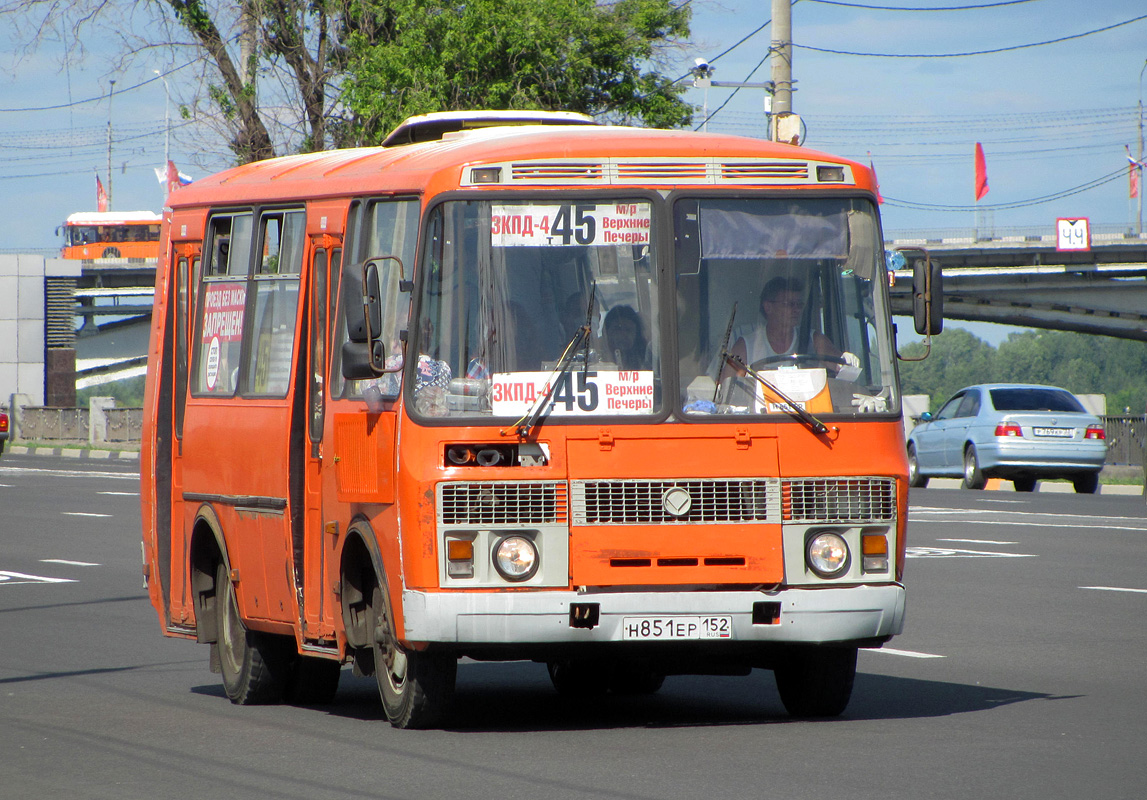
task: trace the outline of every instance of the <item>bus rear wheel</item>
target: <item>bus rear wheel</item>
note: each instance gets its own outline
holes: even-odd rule
[[[217,651],[224,689],[231,702],[240,705],[270,704],[279,702],[283,697],[292,654],[287,645],[293,643],[288,639],[245,629],[240,617],[234,590],[225,564],[219,563],[216,572]]]
[[[372,606],[374,617],[372,640],[374,671],[385,713],[392,726],[402,729],[418,729],[435,727],[443,720],[452,699],[456,680],[457,660],[453,656],[406,650],[396,641],[388,595],[377,583],[372,592]]]
[[[849,704],[856,672],[857,647],[811,647],[794,650],[774,671],[777,687],[783,704],[791,716],[804,718],[839,716]]]

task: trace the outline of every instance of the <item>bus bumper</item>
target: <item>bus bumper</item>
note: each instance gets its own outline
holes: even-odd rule
[[[654,618],[726,616],[731,619],[731,642],[820,643],[883,639],[902,632],[906,592],[900,583],[826,588],[792,588],[774,592],[732,591],[655,592],[647,591],[556,591],[488,593],[403,591],[405,639],[416,643],[533,644],[624,641],[624,619],[637,617]],[[574,622],[588,607],[596,623],[590,628]]]

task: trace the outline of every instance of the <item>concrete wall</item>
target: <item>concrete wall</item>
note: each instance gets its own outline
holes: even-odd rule
[[[45,401],[46,334],[45,329],[45,277],[80,277],[82,262],[34,255],[0,255],[0,397],[6,398],[12,394],[26,395],[32,404],[42,405]]]

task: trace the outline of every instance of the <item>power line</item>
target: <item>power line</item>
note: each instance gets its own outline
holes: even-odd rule
[[[840,55],[885,58],[944,58],[965,57],[1000,53],[1054,44],[1080,38],[1107,31],[1146,19],[1147,15],[1141,16],[1101,28],[1081,33],[1044,41],[987,50],[938,54],[920,54],[869,53],[839,50],[800,44],[793,42],[792,47],[818,52]]]
[[[883,194],[884,203],[889,205],[916,210],[956,212],[966,212],[978,209],[989,210],[1011,210],[1039,205],[1082,193],[1126,176],[1128,168],[1122,167],[1116,171],[1078,186],[1049,195],[1025,200],[995,204],[949,205],[921,203],[893,198]]]
[[[99,102],[107,99],[109,94],[103,94],[93,97],[61,104],[47,106],[14,108],[0,108],[0,113],[17,113],[61,110],[95,102]],[[126,87],[110,94],[121,94],[141,88],[164,78],[195,63],[197,63],[193,61],[171,69],[167,72],[145,80],[132,86]]]
[[[940,11],[956,11],[988,9],[1039,1],[1037,0],[1006,0],[999,2],[975,5],[940,7],[912,7],[880,6],[842,2],[838,0],[808,0],[811,2],[844,7],[872,10],[925,12]]]

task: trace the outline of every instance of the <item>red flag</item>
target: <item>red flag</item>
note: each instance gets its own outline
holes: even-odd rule
[[[97,210],[100,212],[106,212],[108,209],[108,196],[97,173],[96,178],[97,204]]]
[[[180,187],[179,173],[172,160],[168,160],[166,166],[166,173],[167,193],[170,194],[175,189]]]
[[[1129,147],[1125,146],[1129,163],[1129,198],[1133,199],[1139,197],[1140,189],[1140,183],[1142,164],[1134,159],[1131,155]]]
[[[988,192],[989,188],[986,171],[986,161],[981,143],[977,142],[975,146],[975,197],[977,202],[985,196]]]
[[[883,204],[883,199],[881,193],[880,193],[878,180],[875,168],[872,159],[871,153],[869,151],[870,169],[872,173],[875,191],[878,204]]]

